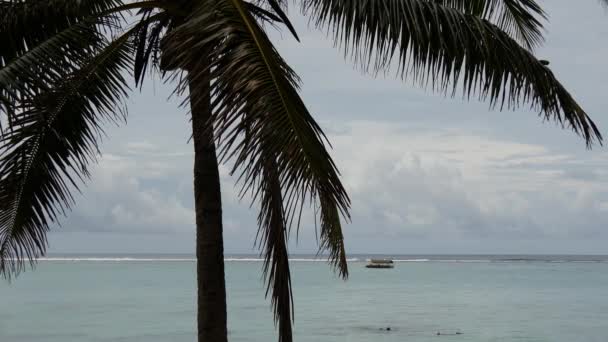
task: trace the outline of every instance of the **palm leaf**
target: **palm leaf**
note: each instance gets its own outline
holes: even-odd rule
[[[540,45],[544,40],[542,32],[543,28],[543,23],[539,20],[547,20],[546,14],[538,3],[534,0],[436,0],[437,3],[457,9],[467,14],[475,15],[488,20],[494,23],[502,30],[516,39],[530,50]]]
[[[4,114],[23,96],[32,96],[43,91],[47,91],[50,85],[54,84],[80,68],[89,60],[90,55],[100,48],[105,39],[104,35],[113,32],[115,27],[121,22],[121,16],[110,11],[123,3],[119,0],[90,0],[12,1],[0,0],[0,94],[7,105],[0,105],[0,117]]]
[[[291,328],[287,328],[291,305],[288,266],[283,245],[292,226],[299,227],[300,209],[308,199],[314,199],[321,207],[321,247],[329,250],[330,260],[345,278],[348,274],[339,215],[348,217],[349,200],[339,179],[337,170],[323,143],[324,135],[306,108],[297,91],[298,78],[277,52],[242,0],[206,1],[185,23],[168,34],[164,42],[165,57],[173,62],[175,66],[188,71],[191,84],[211,73],[212,82],[213,116],[208,129],[214,129],[222,160],[234,160],[233,172],[239,172],[239,180],[243,186],[243,194],[248,192],[261,203],[259,241],[265,251],[264,271],[270,289],[276,320],[279,324],[280,341],[291,341]],[[210,65],[201,65],[198,59],[203,54],[209,55]]]
[[[32,48],[37,46],[76,25],[74,24],[96,22],[98,28],[104,33],[116,34],[124,23],[121,12],[127,12],[133,9],[145,9],[149,11],[156,9],[165,9],[183,15],[179,7],[169,2],[149,0],[125,3],[121,0],[56,0],[42,1],[20,0],[0,0],[0,67],[6,64],[12,59],[19,57]]]
[[[37,257],[44,254],[46,247],[46,236],[50,223],[55,222],[73,203],[70,187],[77,187],[78,180],[88,176],[87,164],[95,159],[102,121],[115,121],[122,118],[121,103],[128,89],[124,76],[131,66],[132,45],[126,35],[114,41],[92,56],[87,64],[66,78],[33,97],[27,97],[20,102],[8,129],[0,143],[0,273],[7,277],[19,273],[24,267],[27,260],[32,264]]]
[[[245,5],[248,11],[259,20],[265,22],[280,22],[283,20],[275,14],[270,11],[265,9],[265,8],[258,6],[252,3],[245,3]]]
[[[171,16],[164,12],[154,14],[154,11],[147,9],[140,11],[141,16],[135,37],[135,45],[136,47],[134,63],[134,75],[136,85],[143,86],[143,77],[151,64],[157,72],[160,65],[160,43],[162,34],[166,32],[167,28],[171,25]],[[152,21],[148,19],[153,15],[158,19]]]
[[[90,18],[121,5],[123,1],[117,0],[60,0],[38,1],[14,0],[0,0],[0,65],[20,55],[43,42],[86,18]],[[111,16],[115,21],[120,19],[115,16]],[[108,25],[106,29],[111,29],[114,25]]]
[[[260,158],[264,160],[263,176],[264,180],[260,185],[261,191],[260,200],[261,206],[258,218],[261,234],[258,241],[264,252],[264,261],[263,272],[267,281],[266,295],[271,294],[271,304],[275,309],[274,317],[279,329],[279,342],[292,342],[292,332],[291,319],[293,315],[293,299],[287,247],[288,235],[287,223],[285,215],[281,185],[276,159],[271,155],[264,155]]]
[[[0,68],[0,91],[8,100],[12,98],[16,101],[20,97],[34,95],[41,91],[48,90],[49,86],[61,80],[67,75],[73,73],[87,61],[91,53],[103,43],[104,38],[95,26],[98,21],[94,20],[73,25],[59,32],[55,35],[37,45],[10,59]]]
[[[286,12],[288,7],[287,1],[283,0],[255,0],[248,2],[243,2],[243,4],[246,9],[252,16],[263,24],[265,22],[270,22],[273,26],[277,27],[276,24],[281,23],[288,29],[295,39],[299,42],[300,40],[297,33]]]
[[[281,19],[281,20],[289,30],[297,41],[299,42],[300,40],[293,26],[288,17],[281,7],[281,4],[276,0],[267,0],[270,5],[272,9]]]
[[[387,70],[395,58],[402,78],[409,77],[442,93],[455,95],[456,87],[460,84],[466,97],[476,92],[481,100],[489,100],[492,106],[515,108],[527,103],[546,119],[554,119],[584,137],[588,147],[596,140],[601,144],[602,136],[591,119],[556,78],[551,70],[502,30],[488,21],[450,7],[423,0],[392,0],[378,1],[356,0],[306,0],[303,9],[317,26],[330,30],[334,40],[364,68],[374,71]]]

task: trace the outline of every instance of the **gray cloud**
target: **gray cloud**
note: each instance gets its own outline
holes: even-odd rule
[[[558,166],[564,156],[554,154],[541,146],[505,142],[485,137],[467,136],[453,136],[448,140],[437,140],[437,133],[414,133],[396,128],[394,124],[358,123],[352,132],[333,139],[336,143],[336,153],[344,170],[344,176],[354,200],[355,221],[361,216],[376,224],[377,228],[367,234],[382,234],[384,228],[389,231],[388,235],[401,231],[404,237],[413,232],[418,235],[441,236],[447,235],[505,238],[544,237],[560,237],[571,233],[572,222],[576,222],[579,231],[596,231],[608,217],[599,204],[608,194],[608,179],[572,180],[568,173],[553,172],[554,164],[544,165],[548,160],[555,160]],[[509,163],[510,160],[521,160],[523,155],[529,164]],[[536,157],[539,163],[532,171],[529,166]],[[597,165],[594,174],[606,166]],[[584,217],[595,217],[591,221]]]

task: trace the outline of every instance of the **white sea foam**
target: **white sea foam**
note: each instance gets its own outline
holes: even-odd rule
[[[100,257],[48,257],[46,258],[40,258],[39,261],[61,261],[82,262],[80,261],[89,262],[176,262],[193,261],[197,260],[193,258],[136,258],[128,257],[122,258]]]
[[[487,259],[488,260],[476,259],[393,259],[394,262],[424,262],[445,263],[484,263],[491,262],[491,260]]]
[[[260,262],[264,260],[260,258],[232,258],[228,257],[230,258],[225,258],[224,261],[229,262]]]
[[[446,259],[444,260],[433,260],[436,262],[456,263],[487,263],[492,262],[491,260],[487,259],[468,259],[456,260],[450,259]]]
[[[586,260],[550,259],[451,259],[406,258],[408,259],[391,259],[395,262],[402,263],[424,263],[428,262],[433,263],[528,263],[532,262],[561,263],[603,263],[608,262],[608,258],[590,259]],[[197,258],[191,257],[168,256],[164,257],[139,257],[135,256],[123,257],[104,257],[96,256],[89,257],[67,256],[59,256],[55,257],[43,257],[38,260],[42,262],[195,262]],[[240,257],[229,256],[224,259],[227,262],[251,262],[249,263],[263,262],[264,258],[246,256]],[[292,262],[327,262],[327,258],[323,257],[303,257],[300,256],[288,259]],[[352,263],[359,262],[368,262],[371,258],[358,258],[348,258],[347,261]]]
[[[37,260],[44,262],[193,262],[197,260],[194,258],[148,258],[126,257],[44,257]],[[238,258],[228,257],[223,260],[226,262],[262,262],[265,260],[261,258]],[[293,262],[327,262],[327,259],[315,258],[290,258],[289,260]],[[356,262],[360,260],[356,258],[347,259],[348,262]]]

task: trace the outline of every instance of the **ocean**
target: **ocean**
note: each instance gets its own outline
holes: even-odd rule
[[[326,263],[309,256],[293,256],[291,265],[295,304],[295,342],[385,342],[430,341],[489,342],[608,342],[608,256],[388,256],[396,261],[395,269],[368,269],[363,266],[370,256],[360,255],[349,259],[350,279],[343,281],[333,274]],[[120,341],[124,342],[195,341],[195,264],[192,257],[180,255],[64,256],[43,259],[34,271],[27,271],[11,282],[0,280],[0,342],[43,342]],[[265,289],[261,276],[261,261],[254,256],[233,256],[226,259],[226,274],[228,298],[229,341],[274,342],[276,337],[269,301],[264,298]]]

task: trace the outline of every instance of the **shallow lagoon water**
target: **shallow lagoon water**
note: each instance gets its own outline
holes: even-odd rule
[[[350,278],[346,282],[338,279],[324,262],[312,262],[301,259],[292,262],[295,305],[295,335],[298,342],[428,341],[499,342],[604,342],[608,340],[608,260],[575,260],[559,258],[533,260],[513,259],[437,258],[433,260],[412,257],[406,262],[397,262],[394,269],[365,269],[363,258],[350,262]],[[194,301],[195,263],[187,258],[168,260],[93,259],[81,260],[59,258],[41,262],[34,272],[28,271],[9,284],[4,281],[0,283],[0,341],[22,342],[139,341],[195,341],[195,312]],[[230,341],[276,341],[269,301],[264,299],[265,288],[261,278],[261,262],[248,258],[236,258],[226,262]]]

